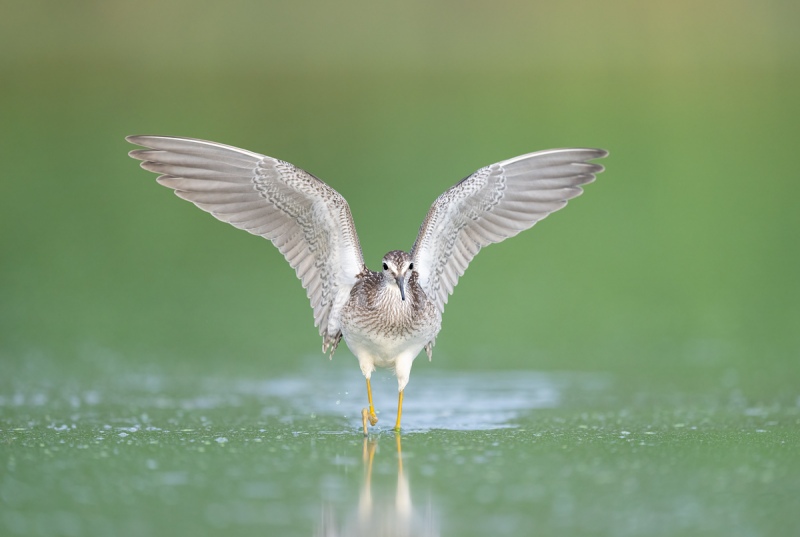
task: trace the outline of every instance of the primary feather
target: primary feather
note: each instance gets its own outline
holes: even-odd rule
[[[129,136],[126,140],[149,149],[131,151],[129,156],[142,161],[142,168],[161,174],[157,182],[174,190],[178,196],[193,203],[220,220],[272,241],[296,272],[307,292],[325,347],[335,344],[340,336],[340,320],[335,311],[337,302],[346,298],[360,274],[366,271],[360,246],[347,202],[339,193],[312,175],[284,161],[222,144],[195,139],[159,136]]]
[[[599,149],[557,149],[526,154],[481,168],[446,191],[435,200],[422,224],[411,252],[415,268],[419,275],[421,286],[442,311],[459,278],[480,249],[489,244],[499,242],[533,226],[537,222],[566,205],[567,201],[582,193],[582,185],[592,182],[604,167],[586,161],[604,157],[609,153]]]

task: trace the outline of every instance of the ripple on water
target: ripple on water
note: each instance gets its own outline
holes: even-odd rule
[[[406,390],[403,409],[404,431],[419,431],[438,429],[463,430],[478,430],[514,427],[514,420],[527,411],[546,408],[554,408],[562,404],[565,391],[570,389],[593,390],[608,384],[607,379],[598,376],[582,374],[549,374],[531,371],[463,372],[448,373],[433,372],[416,376]],[[288,403],[301,400],[310,405],[314,413],[321,416],[341,416],[342,411],[349,412],[344,416],[353,419],[360,418],[360,411],[366,400],[363,378],[358,375],[341,374],[338,378],[316,376],[290,376],[260,381],[249,379],[237,380],[231,388],[239,393],[265,397],[280,397]],[[377,372],[373,376],[373,392],[376,406],[393,419],[396,408],[396,382],[389,373]]]
[[[145,379],[138,373],[118,373],[106,383],[83,387],[77,382],[69,392],[33,386],[9,396],[0,397],[0,406],[23,407],[31,411],[50,405],[61,409],[77,398],[91,403],[95,411],[99,402],[110,409],[136,409],[137,419],[124,420],[115,427],[120,438],[137,431],[149,420],[147,413],[173,409],[185,414],[199,413],[201,421],[206,420],[204,412],[256,406],[263,418],[271,416],[292,421],[322,417],[360,421],[360,413],[366,401],[364,380],[357,370],[308,367],[297,373],[264,379],[235,377],[201,376],[192,379],[148,372]],[[449,372],[430,370],[416,375],[405,391],[403,425],[406,432],[438,429],[461,430],[478,430],[514,427],[517,419],[527,411],[562,406],[565,395],[602,389],[608,385],[608,379],[594,375],[524,371],[467,371]],[[396,381],[388,371],[378,370],[373,376],[373,392],[377,410],[384,412],[378,430],[393,425],[397,401]],[[218,437],[217,444],[225,444],[228,438]],[[59,423],[55,427],[66,428],[67,424]]]

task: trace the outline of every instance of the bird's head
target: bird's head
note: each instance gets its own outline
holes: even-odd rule
[[[395,281],[400,291],[401,299],[405,301],[406,284],[411,275],[414,268],[412,259],[409,253],[398,250],[393,250],[384,255],[382,262],[383,274],[387,278]]]

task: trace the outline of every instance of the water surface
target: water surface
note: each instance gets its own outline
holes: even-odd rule
[[[800,406],[789,400],[754,406],[736,393],[662,394],[621,387],[612,375],[525,372],[423,372],[415,376],[407,391],[403,435],[393,434],[395,380],[379,373],[374,384],[382,420],[367,439],[360,434],[359,414],[365,398],[363,381],[357,369],[325,369],[327,362],[276,378],[179,376],[154,370],[121,372],[100,382],[71,377],[30,379],[0,393],[1,525],[6,535],[165,535],[176,534],[369,535],[518,535],[522,532],[573,535],[790,535],[800,527],[793,501],[800,493]]]

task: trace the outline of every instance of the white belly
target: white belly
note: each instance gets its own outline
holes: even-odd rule
[[[348,301],[342,309],[341,324],[341,333],[348,347],[357,357],[363,373],[368,380],[376,367],[392,368],[397,377],[399,389],[403,390],[407,383],[413,361],[423,348],[435,339],[441,327],[441,314],[431,301],[427,300],[419,288],[413,289],[413,295],[407,291],[408,300],[402,300],[398,287],[393,282],[388,286],[367,288],[364,284],[355,286]]]
[[[407,384],[414,359],[427,344],[435,339],[441,325],[441,314],[436,310],[430,312],[427,320],[405,330],[381,330],[370,324],[348,319],[342,323],[342,335],[348,347],[357,357],[363,374],[368,380],[376,367],[391,368],[397,378],[399,391],[403,390]]]
[[[435,333],[427,333],[409,337],[396,337],[384,334],[371,332],[367,333],[356,326],[343,326],[342,334],[348,347],[358,357],[360,362],[371,363],[375,367],[394,368],[399,357],[409,357],[413,360],[421,351],[427,343],[435,337]]]

